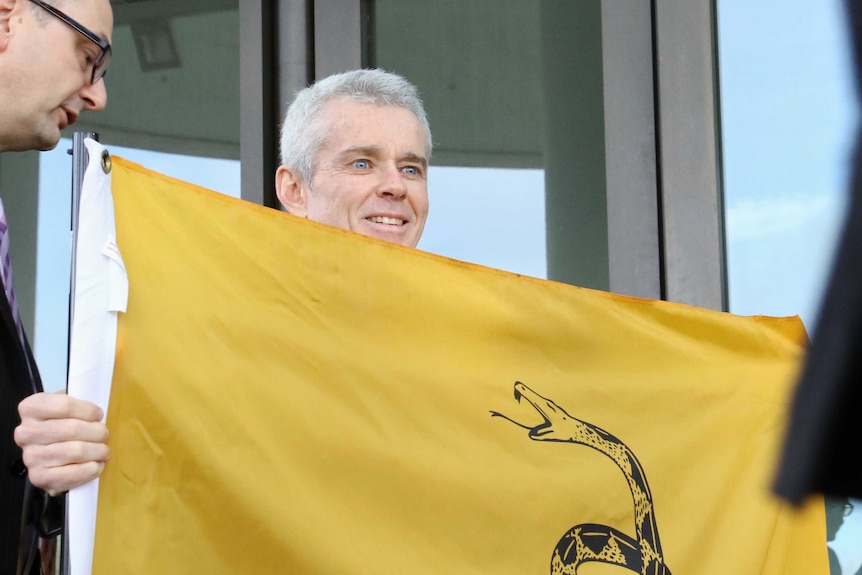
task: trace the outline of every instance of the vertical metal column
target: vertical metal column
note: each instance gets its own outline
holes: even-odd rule
[[[548,277],[554,280],[602,290],[609,290],[608,239],[608,214],[605,173],[604,92],[603,88],[601,0],[543,0],[540,5],[542,72],[542,84],[545,120],[545,145],[544,149],[547,264]]]
[[[268,206],[277,206],[274,187],[274,175],[276,164],[278,108],[275,75],[275,47],[274,0],[243,0],[239,5],[240,43],[240,131],[241,197],[246,200]]]
[[[362,4],[360,0],[315,0],[314,15],[314,46],[315,78],[319,79],[335,73],[361,68],[362,64]]]
[[[313,0],[244,0],[239,5],[240,31],[240,76],[241,124],[240,147],[241,171],[241,197],[246,200],[272,207],[278,206],[274,185],[274,176],[279,156],[279,125],[293,94],[313,79],[314,55],[311,46],[313,39]]]
[[[314,81],[314,11],[311,0],[279,0],[278,5],[276,40],[278,47],[278,55],[276,71],[277,83],[278,117],[279,125],[296,92]]]
[[[654,0],[656,36],[656,53],[660,164],[666,299],[719,310],[727,310],[726,256],[721,177],[719,93],[714,0]]]
[[[602,0],[601,28],[602,36],[606,179],[610,292],[654,299],[663,298],[658,196],[658,173],[656,147],[652,12],[649,2],[632,2],[628,0]]]

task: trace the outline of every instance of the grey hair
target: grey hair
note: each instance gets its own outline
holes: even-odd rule
[[[54,20],[54,16],[53,16],[35,3],[29,2],[28,3],[34,12],[36,21],[39,23],[40,27],[45,25],[46,23]],[[56,8],[60,8],[63,3],[63,0],[44,0],[44,2]]]
[[[315,157],[325,142],[326,134],[320,118],[321,111],[328,102],[337,98],[347,98],[355,102],[408,109],[417,118],[425,134],[425,151],[427,159],[431,158],[432,146],[430,126],[421,100],[415,87],[402,76],[378,69],[361,69],[333,75],[299,91],[286,113],[281,129],[281,164],[297,171],[304,181],[311,183]]]

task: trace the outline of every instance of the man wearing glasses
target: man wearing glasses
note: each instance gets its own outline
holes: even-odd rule
[[[106,105],[107,95],[103,77],[111,59],[110,37],[114,26],[110,0],[0,0],[0,151],[49,150],[57,145],[63,129],[75,122],[82,110],[101,111]],[[14,295],[9,248],[8,223],[0,200],[0,277],[5,293],[0,298],[0,575],[37,574],[43,572],[38,550],[40,536],[47,537],[53,525],[46,524],[43,512],[48,498],[29,484],[21,452],[13,440],[14,429],[18,423],[17,405],[26,396],[42,390],[39,376],[26,335],[21,327]]]

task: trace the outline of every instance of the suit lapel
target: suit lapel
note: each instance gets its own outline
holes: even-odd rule
[[[21,366],[23,374],[29,384],[22,391],[28,394],[42,390],[41,384],[36,364],[31,350],[25,334],[23,343],[19,337],[18,331],[13,318],[10,305],[4,294],[0,292],[0,329],[2,333],[2,338],[8,340],[17,352],[17,361],[21,361]]]

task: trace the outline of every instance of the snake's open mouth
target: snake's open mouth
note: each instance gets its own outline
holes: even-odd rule
[[[548,416],[546,409],[553,409],[553,405],[550,401],[536,393],[524,384],[520,382],[515,382],[514,396],[520,405],[522,398],[526,400],[537,412],[542,417],[543,422],[537,425],[528,425],[520,422],[510,417],[495,411],[491,411],[492,416],[501,417],[529,431],[530,437],[540,437],[551,431],[552,423]]]

